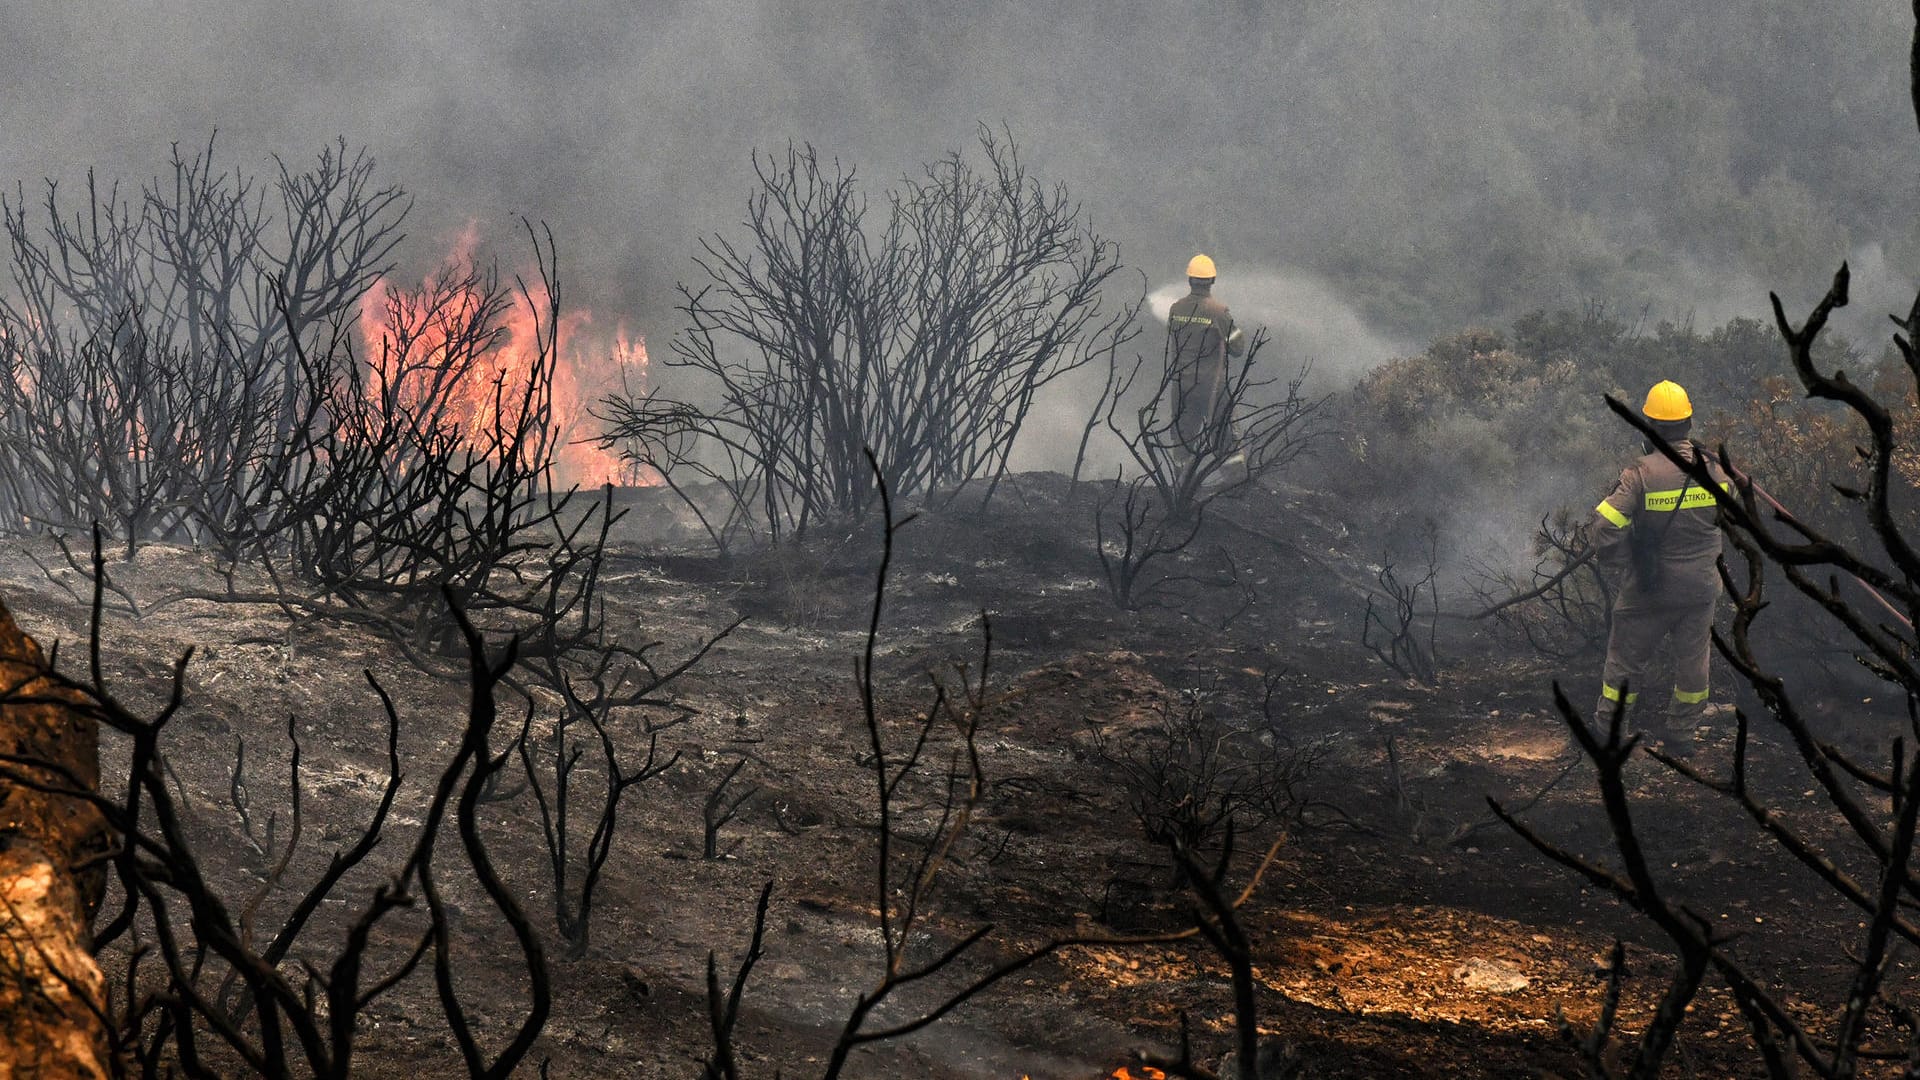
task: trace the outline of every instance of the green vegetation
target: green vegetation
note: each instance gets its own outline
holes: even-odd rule
[[[1695,437],[1713,447],[1725,443],[1735,459],[1787,505],[1811,508],[1827,503],[1828,484],[1858,480],[1853,446],[1865,437],[1858,421],[1789,391],[1782,370],[1783,347],[1776,330],[1755,320],[1740,319],[1704,332],[1668,323],[1644,330],[1592,305],[1584,311],[1534,312],[1503,330],[1473,329],[1439,339],[1419,355],[1396,359],[1370,373],[1340,404],[1354,493],[1394,502],[1402,511],[1457,523],[1464,517],[1492,517],[1524,529],[1561,505],[1583,512],[1604,493],[1616,472],[1638,449],[1639,439],[1605,408],[1604,394],[1638,405],[1648,386],[1664,378],[1686,385],[1696,406]],[[1868,386],[1884,381],[1898,367],[1895,358],[1866,361],[1841,339],[1822,340],[1816,358],[1824,369],[1844,368]],[[1920,423],[1911,396],[1896,414],[1905,425]]]

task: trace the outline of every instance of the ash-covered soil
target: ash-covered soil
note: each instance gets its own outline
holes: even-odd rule
[[[1441,619],[1438,686],[1400,679],[1359,644],[1371,554],[1340,498],[1293,489],[1259,491],[1214,516],[1182,572],[1205,578],[1229,555],[1242,587],[1190,588],[1177,602],[1129,614],[1111,603],[1091,542],[1095,488],[1036,473],[1004,485],[985,514],[970,495],[922,513],[899,534],[880,633],[876,685],[886,730],[904,740],[932,699],[931,673],[953,687],[980,674],[983,611],[992,628],[987,707],[977,742],[987,786],[907,952],[920,960],[990,922],[982,963],[1057,936],[1178,929],[1186,909],[1166,861],[1130,816],[1128,787],[1098,754],[1094,732],[1120,739],[1194,703],[1309,767],[1297,793],[1307,805],[1241,916],[1254,941],[1263,1029],[1291,1042],[1309,1077],[1534,1077],[1582,1072],[1558,1025],[1586,1028],[1599,1012],[1612,940],[1629,943],[1621,1033],[1637,1036],[1670,972],[1659,932],[1544,859],[1490,816],[1487,795],[1509,801],[1549,838],[1612,862],[1593,782],[1551,706],[1551,680],[1590,701],[1598,664],[1560,671],[1468,620]],[[677,763],[627,796],[581,959],[550,940],[556,1008],[532,1060],[559,1077],[696,1076],[707,1052],[706,965],[710,949],[728,978],[745,947],[760,886],[774,883],[764,955],[748,985],[737,1045],[747,1075],[811,1076],[881,960],[874,880],[874,786],[856,679],[880,548],[875,524],[819,531],[797,547],[722,560],[703,549],[665,492],[633,490],[601,585],[611,626],[676,658],[743,615],[746,620],[675,687],[694,718],[660,737]],[[364,627],[290,617],[277,607],[160,599],[224,584],[210,555],[152,545],[108,569],[143,612],[110,596],[103,638],[107,681],[126,701],[158,707],[173,663],[190,646],[185,706],[163,742],[209,871],[236,898],[260,889],[265,866],[233,806],[235,747],[246,742],[245,791],[255,840],[288,838],[288,717],[302,745],[303,825],[290,870],[259,906],[267,927],[371,815],[386,777],[385,723],[365,670],[395,696],[406,780],[384,845],[334,893],[304,953],[317,966],[416,829],[426,793],[462,728],[465,686],[456,661],[428,674]],[[1199,940],[1169,945],[1072,947],[1040,961],[914,1036],[856,1052],[851,1075],[1087,1079],[1110,1074],[1137,1047],[1172,1048],[1184,1013],[1208,1062],[1226,1051],[1233,1003],[1222,963]],[[1849,969],[1839,947],[1864,933],[1809,874],[1779,857],[1735,808],[1647,758],[1632,773],[1644,836],[1674,888],[1705,917],[1745,931],[1734,948],[1810,1021],[1831,1013]],[[473,882],[449,879],[463,997],[482,1037],[505,1038],[527,1000],[511,939]],[[441,1076],[461,1071],[425,971],[373,1007],[356,1067],[367,1076]],[[47,542],[11,546],[0,588],[22,627],[84,664],[86,582]],[[552,873],[531,798],[511,769],[499,799],[483,808],[486,843],[539,926],[552,936]],[[1758,1076],[1738,1014],[1722,991],[1708,991],[1683,1027],[1675,1075]],[[1755,786],[1817,838],[1832,830],[1792,753],[1763,734],[1754,751]],[[720,835],[721,857],[704,859],[702,809],[715,782],[743,758],[736,790],[755,789]],[[1862,749],[1880,745],[1897,724],[1855,699],[1831,721],[1834,738]],[[904,789],[900,826],[909,843],[936,821],[939,784]],[[1724,773],[1730,728],[1704,736],[1693,759]],[[977,962],[904,998],[895,1018],[982,968]],[[645,755],[637,714],[616,723],[628,764]],[[1236,887],[1276,833],[1242,836]],[[396,931],[376,954],[401,955],[413,943]],[[103,748],[109,787],[123,747]]]

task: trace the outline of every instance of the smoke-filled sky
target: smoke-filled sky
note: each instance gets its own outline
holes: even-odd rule
[[[734,227],[751,184],[749,153],[808,140],[878,184],[970,140],[977,122],[1006,123],[1043,179],[1065,182],[1155,287],[1172,280],[1196,248],[1220,260],[1223,298],[1267,282],[1243,307],[1302,311],[1302,326],[1364,326],[1368,352],[1537,308],[1603,302],[1621,311],[1707,323],[1763,310],[1768,285],[1804,307],[1844,256],[1862,263],[1858,304],[1879,321],[1920,266],[1915,128],[1905,92],[1910,5],[1890,0],[1813,4],[1758,0],[1301,0],[1207,4],[884,0],[569,0],[541,5],[514,0],[327,0],[298,6],[223,0],[9,0],[0,16],[0,179],[34,190],[41,177],[146,179],[164,166],[170,143],[202,144],[217,127],[227,163],[269,175],[272,154],[303,163],[336,134],[375,153],[385,177],[415,194],[406,259],[421,270],[472,220],[513,261],[514,214],[549,221],[560,241],[569,293],[604,318],[624,317],[657,344],[673,331],[672,296],[701,234]],[[1336,367],[1367,367],[1378,356],[1331,357]]]

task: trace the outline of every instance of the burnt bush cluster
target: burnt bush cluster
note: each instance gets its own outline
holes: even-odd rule
[[[880,481],[901,497],[949,497],[978,484],[983,506],[1008,469],[1009,455],[1041,389],[1071,370],[1112,354],[1137,334],[1141,300],[1114,306],[1104,289],[1120,268],[1116,250],[1061,187],[1047,187],[1028,170],[1010,136],[982,128],[977,159],[954,152],[880,195],[877,210],[850,170],[807,147],[753,161],[759,183],[748,201],[745,237],[704,240],[699,282],[681,286],[688,329],[672,342],[672,364],[711,402],[633,394],[606,399],[607,442],[684,494],[723,553],[744,533],[776,540],[871,506]],[[696,499],[687,484],[716,486],[719,498]],[[862,449],[873,452],[879,472],[870,473]]]
[[[1282,475],[1327,432],[1320,422],[1329,398],[1302,393],[1307,367],[1286,378],[1275,376],[1261,356],[1269,340],[1264,330],[1255,330],[1242,354],[1228,359],[1207,423],[1196,423],[1180,414],[1189,406],[1181,381],[1194,378],[1171,354],[1171,341],[1156,362],[1138,354],[1129,362],[1109,353],[1107,379],[1081,438],[1081,459],[1095,426],[1104,426],[1124,451],[1127,461],[1096,499],[1092,517],[1094,547],[1111,598],[1121,608],[1178,607],[1198,589],[1239,589],[1243,611],[1257,599],[1241,569],[1224,547],[1203,542],[1208,514]],[[1076,483],[1082,461],[1075,461]]]
[[[198,599],[277,603],[294,619],[338,618],[379,628],[423,665],[444,667],[461,646],[443,594],[483,626],[520,633],[526,658],[567,658],[593,670],[610,647],[593,593],[613,515],[611,501],[560,487],[553,470],[563,433],[554,398],[562,316],[558,254],[549,231],[526,225],[534,273],[510,281],[472,261],[452,261],[414,289],[390,283],[408,197],[378,180],[373,158],[335,143],[303,170],[283,162],[268,182],[223,167],[211,142],[195,154],[175,150],[168,172],[131,194],[92,181],[76,200],[50,181],[38,203],[0,199],[11,282],[0,304],[0,531],[68,534],[99,524],[133,557],[143,541],[206,547],[268,587],[179,592],[152,604]]]
[[[270,184],[220,169],[212,144],[193,156],[175,150],[170,172],[131,195],[93,181],[76,202],[50,181],[37,207],[20,195],[0,201],[12,287],[0,299],[0,489],[0,526],[78,531],[99,520],[121,538],[210,541],[232,547],[245,543],[299,463],[286,441],[317,404],[305,398],[298,346],[314,347],[342,328],[360,298],[389,267],[408,202],[396,188],[378,186],[371,157],[329,146],[304,173],[283,163]]]

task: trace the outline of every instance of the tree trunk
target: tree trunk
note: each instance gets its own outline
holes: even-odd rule
[[[84,699],[55,689],[44,679],[45,661],[37,644],[17,627],[4,604],[0,604],[0,863],[0,1078],[105,1078],[109,1071],[104,979],[91,954],[91,919],[103,896],[107,866],[98,858],[110,840],[101,812],[82,799],[34,787],[99,789],[97,724],[76,704]]]

